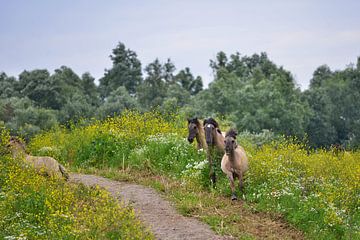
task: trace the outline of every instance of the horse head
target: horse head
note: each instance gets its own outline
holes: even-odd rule
[[[215,137],[218,131],[220,133],[222,132],[219,130],[219,126],[215,119],[211,118],[209,118],[204,120],[204,126],[206,142],[208,146],[213,146],[215,143]]]
[[[225,144],[225,152],[228,156],[232,152],[237,148],[237,144],[236,140],[237,132],[233,129],[231,129],[226,133],[224,142]]]
[[[191,143],[193,142],[195,137],[199,134],[199,125],[200,123],[197,118],[191,118],[193,119],[188,119],[188,136],[187,140]]]
[[[11,136],[9,142],[6,146],[11,149],[14,150],[26,151],[25,150],[25,146],[23,142],[19,139],[15,137]]]

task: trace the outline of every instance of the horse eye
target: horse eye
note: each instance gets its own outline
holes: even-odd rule
[[[232,144],[233,143],[236,141],[232,140]]]
[[[194,126],[193,129],[196,129],[196,126]]]

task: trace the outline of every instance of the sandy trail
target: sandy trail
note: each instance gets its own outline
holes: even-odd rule
[[[160,195],[154,190],[145,186],[124,182],[116,181],[93,175],[75,174],[71,174],[72,181],[84,183],[82,184],[89,186],[97,185],[106,189],[117,199],[133,206],[138,216],[143,222],[147,226],[151,229],[157,239],[167,239],[171,240],[184,239],[188,240],[197,239],[212,240],[219,239],[233,239],[233,238],[216,235],[210,228],[209,226],[191,217],[185,217],[176,212],[175,208],[167,201],[160,197]]]

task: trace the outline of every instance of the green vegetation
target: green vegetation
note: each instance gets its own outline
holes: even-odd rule
[[[143,67],[135,51],[126,48],[123,43],[119,43],[112,51],[110,57],[112,64],[111,69],[106,69],[102,78],[98,79],[99,85],[95,85],[95,80],[88,72],[78,76],[70,67],[62,66],[51,74],[47,69],[37,69],[20,73],[18,78],[7,76],[4,72],[0,72],[0,121],[14,134],[19,134],[27,139],[43,130],[47,130],[59,124],[70,126],[69,122],[77,122],[82,118],[94,118],[102,120],[109,116],[118,115],[126,110],[150,111],[155,108],[162,109],[166,112],[175,112],[178,108],[188,116],[205,117],[221,117],[232,123],[238,130],[259,133],[264,129],[273,131],[277,135],[295,136],[300,139],[306,138],[310,146],[315,148],[322,147],[328,148],[332,145],[339,145],[348,149],[358,148],[360,144],[360,94],[360,57],[355,65],[351,64],[343,70],[333,71],[325,65],[319,67],[315,70],[308,90],[301,92],[290,72],[272,62],[266,53],[254,54],[250,56],[243,56],[239,53],[227,55],[220,51],[215,58],[209,62],[215,77],[207,89],[203,89],[203,83],[200,76],[194,76],[189,68],[177,70],[174,63],[169,59],[163,62],[157,59]]]
[[[209,189],[208,167],[204,152],[198,152],[194,146],[186,143],[186,123],[180,115],[162,115],[155,113],[145,113],[127,112],[120,116],[108,119],[103,122],[97,121],[86,126],[73,126],[70,130],[59,128],[37,136],[31,141],[30,148],[34,154],[43,153],[45,145],[48,154],[84,171],[94,171],[110,177],[141,182],[152,186],[168,194],[169,198],[176,202],[179,209],[184,215],[195,215],[211,225],[217,232],[243,237],[246,230],[238,231],[242,219],[237,215],[223,209],[236,207],[229,202],[230,190],[228,181],[218,167],[217,172],[219,179],[216,189]],[[360,169],[360,152],[344,152],[337,149],[309,151],[306,147],[293,141],[280,138],[273,140],[274,136],[268,132],[256,135],[246,133],[240,135],[239,142],[246,148],[250,161],[250,169],[246,176],[245,183],[246,193],[243,197],[248,204],[250,209],[282,215],[287,221],[303,231],[307,237],[315,239],[353,239],[360,238],[360,197]],[[225,213],[219,214],[213,211],[214,207]]]
[[[283,216],[289,223],[304,231],[309,238],[332,239],[360,239],[360,186],[359,154],[360,138],[360,59],[342,70],[333,71],[325,65],[317,68],[314,73],[308,90],[301,92],[290,72],[272,62],[266,53],[243,56],[239,53],[227,55],[222,51],[209,63],[215,77],[205,90],[201,77],[192,75],[190,68],[176,70],[175,64],[168,58],[164,63],[157,58],[143,68],[135,52],[127,48],[120,42],[111,52],[112,67],[107,69],[97,85],[89,72],[78,76],[70,67],[62,66],[51,73],[45,69],[25,70],[16,78],[0,72],[0,127],[8,129],[12,135],[19,135],[30,141],[29,149],[36,155],[50,155],[69,167],[82,171],[94,171],[107,176],[135,181],[150,185],[165,193],[175,202],[182,213],[199,217],[209,224],[219,233],[228,233],[245,239],[257,234],[241,226],[241,220],[234,212],[240,210],[228,202],[229,191],[228,182],[217,167],[219,181],[216,189],[209,189],[208,166],[203,152],[199,152],[185,141],[186,132],[185,117],[217,117],[226,126],[236,126],[240,133],[239,140],[246,150],[250,158],[250,169],[246,178],[245,206],[252,211],[260,211]],[[19,237],[23,233],[35,238],[57,238],[97,236],[101,238],[115,236],[133,231],[141,237],[144,232],[133,217],[130,209],[117,205],[104,192],[44,178],[33,173],[11,158],[1,148],[0,157],[0,211],[1,237]],[[103,222],[93,225],[89,219],[96,215],[104,216],[100,219],[124,219],[124,227],[117,221],[106,228]],[[90,213],[73,208],[81,203]],[[128,222],[133,222],[134,230],[128,230]],[[93,203],[95,199],[102,199],[99,206]],[[64,192],[70,199],[62,198]]]
[[[9,137],[6,131],[1,131],[0,162],[0,238],[3,239],[153,239],[152,234],[147,231],[135,217],[133,209],[124,205],[120,205],[104,190],[97,188],[88,188],[83,185],[71,184],[59,179],[50,179],[40,175],[26,165],[19,159],[13,159],[7,152],[5,145],[8,141]]]

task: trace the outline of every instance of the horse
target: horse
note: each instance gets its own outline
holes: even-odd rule
[[[218,124],[215,119],[211,118],[207,118],[209,119],[205,119],[203,124],[204,126],[206,143],[208,147],[207,151],[207,155],[210,166],[210,176],[213,184],[215,185],[216,181],[216,176],[213,164],[213,157],[217,158],[217,155],[219,155],[219,160],[220,162],[220,157],[224,150],[225,149],[224,138]]]
[[[14,137],[11,137],[8,146],[12,152],[13,158],[20,158],[24,159],[25,163],[33,167],[38,173],[52,177],[64,178],[65,180],[69,180],[69,175],[67,171],[58,161],[51,157],[44,157],[32,156],[26,153],[25,149],[25,145],[18,139]]]
[[[234,129],[230,129],[226,134],[224,144],[225,142],[225,153],[222,159],[221,163],[221,167],[222,171],[226,174],[229,180],[232,193],[231,200],[238,200],[235,193],[234,178],[238,177],[239,181],[239,187],[242,194],[243,192],[243,178],[245,173],[248,169],[248,159],[246,155],[245,151],[242,147],[237,144],[236,139],[237,133]]]
[[[204,130],[203,126],[200,121],[196,118],[191,118],[193,119],[188,118],[188,131],[189,133],[187,139],[191,144],[196,138],[197,143],[197,147],[199,150],[202,149],[207,149],[207,145],[206,144]]]

